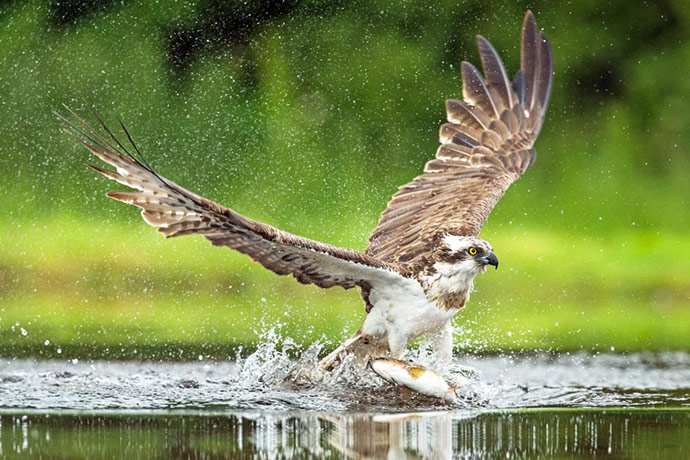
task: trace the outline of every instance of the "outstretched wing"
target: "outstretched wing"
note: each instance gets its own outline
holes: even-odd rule
[[[250,219],[218,204],[193,193],[157,174],[143,158],[123,124],[122,129],[133,149],[132,154],[98,118],[104,131],[103,135],[71,111],[78,122],[73,123],[57,113],[58,117],[67,123],[67,132],[76,136],[85,147],[104,162],[116,168],[114,171],[90,165],[96,171],[109,178],[137,190],[108,192],[109,197],[141,208],[143,219],[167,237],[195,234],[201,235],[210,240],[213,245],[229,247],[247,255],[268,269],[280,275],[293,275],[300,283],[313,284],[325,288],[340,286],[347,289],[357,285],[367,290],[379,283],[389,283],[403,279],[394,266],[353,250],[332,246],[297,236]]]
[[[485,78],[467,61],[461,65],[464,101],[449,99],[446,103],[448,122],[441,127],[440,134],[441,145],[436,154],[436,159],[427,162],[423,174],[399,189],[382,214],[378,226],[371,235],[366,254],[388,262],[401,264],[414,271],[425,268],[429,249],[445,234],[472,236],[478,235],[491,210],[510,185],[534,163],[536,152],[531,148],[541,128],[551,91],[553,68],[552,50],[546,36],[538,30],[532,12],[526,12],[522,30],[521,68],[512,82],[508,78],[500,57],[488,41],[479,35],[477,40]]]

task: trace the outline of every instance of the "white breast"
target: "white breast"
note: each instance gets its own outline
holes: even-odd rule
[[[455,308],[449,310],[439,307],[435,301],[428,298],[419,282],[411,279],[405,279],[400,283],[391,284],[371,291],[369,299],[373,307],[366,319],[363,326],[362,333],[376,337],[382,337],[392,333],[404,337],[408,342],[426,334],[436,332],[446,324],[459,309]]]

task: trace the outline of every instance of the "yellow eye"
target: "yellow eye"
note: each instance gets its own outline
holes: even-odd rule
[[[475,256],[477,253],[478,252],[476,248],[474,247],[470,247],[468,250],[468,254],[472,256]]]

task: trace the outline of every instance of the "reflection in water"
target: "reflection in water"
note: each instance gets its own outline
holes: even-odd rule
[[[452,455],[452,417],[446,413],[430,413],[426,414],[383,416],[357,416],[339,417],[333,421],[333,428],[329,437],[329,444],[346,458],[399,458],[450,459]]]
[[[690,444],[690,410],[547,410],[541,411],[463,413],[459,412],[433,412],[417,414],[374,415],[340,414],[335,415],[246,413],[221,415],[181,414],[147,415],[54,415],[36,413],[0,416],[0,457],[5,458],[86,458],[91,459],[138,458],[185,459],[294,459],[347,458],[418,459],[548,457],[587,458],[610,455],[616,458],[685,458]]]

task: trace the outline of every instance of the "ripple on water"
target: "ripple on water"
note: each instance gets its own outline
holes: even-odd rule
[[[464,357],[456,363],[477,369],[479,378],[460,389],[458,406],[450,407],[432,399],[410,393],[384,383],[370,372],[346,363],[333,374],[322,375],[314,370],[320,348],[317,344],[303,353],[297,361],[272,343],[239,362],[172,363],[136,362],[92,362],[9,360],[0,360],[0,409],[143,410],[170,409],[262,410],[281,411],[307,410],[337,412],[342,411],[381,411],[388,412],[445,408],[477,408],[504,409],[524,407],[592,407],[643,406],[670,407],[690,406],[690,356],[683,353],[617,355],[613,354]]]

